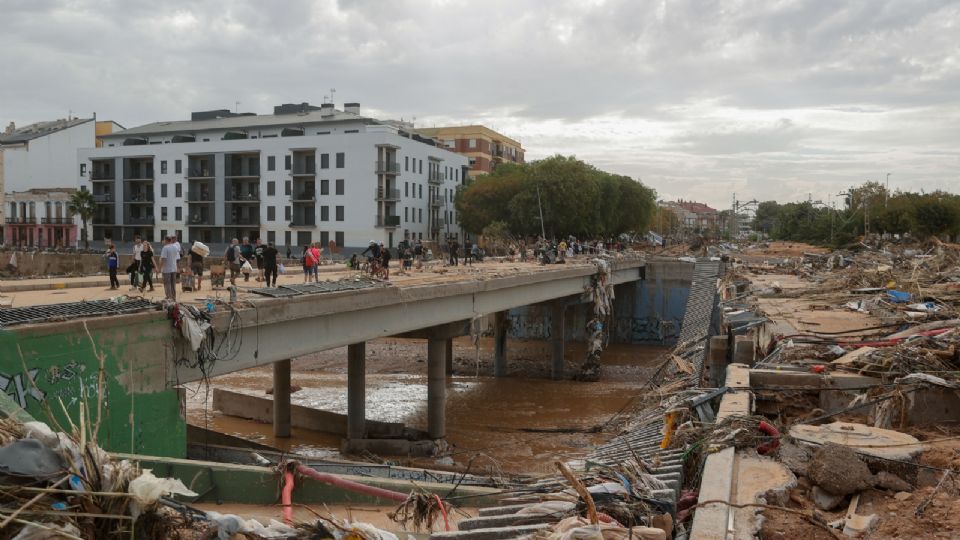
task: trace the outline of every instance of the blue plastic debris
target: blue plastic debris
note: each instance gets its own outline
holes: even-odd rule
[[[900,291],[894,290],[888,290],[887,295],[889,300],[895,303],[902,303],[909,302],[911,298],[911,294],[907,292]]]

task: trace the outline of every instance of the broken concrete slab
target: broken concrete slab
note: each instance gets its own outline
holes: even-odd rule
[[[843,530],[844,535],[855,538],[862,538],[878,523],[878,517],[876,514],[864,515],[855,514],[846,518]]]
[[[797,486],[797,479],[787,467],[772,459],[741,452],[737,458],[734,503],[739,504],[750,504],[757,503],[783,506],[789,499],[789,490]],[[760,529],[761,520],[757,513],[761,510],[755,507],[734,509],[734,528],[736,532],[735,538],[744,540],[753,539]]]
[[[900,460],[914,460],[924,449],[924,445],[917,439],[907,434],[891,430],[877,428],[857,423],[835,422],[830,424],[817,426],[807,425],[796,425],[790,428],[789,435],[799,442],[812,443],[818,445],[826,443],[833,443],[849,447],[861,454],[885,459]]]

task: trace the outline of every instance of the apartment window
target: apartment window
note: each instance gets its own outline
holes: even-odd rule
[[[320,220],[323,221],[329,221],[329,206],[321,206],[320,209],[321,213],[320,214]]]
[[[167,236],[166,232],[168,232],[164,229],[161,229],[160,232],[160,237],[161,241]],[[146,239],[145,237],[144,239]]]
[[[404,184],[404,197],[409,197],[409,184],[410,183],[406,182]]]
[[[344,206],[337,206],[335,207],[336,213],[336,221],[344,221]]]
[[[267,161],[267,170],[270,171],[275,171],[276,163],[275,164],[276,161],[275,156],[268,156]]]
[[[342,231],[336,231],[335,234],[335,241],[338,246],[343,246],[345,242],[344,241],[344,232]]]
[[[182,207],[177,206],[179,207],[175,207],[175,220],[178,221],[182,221],[183,218],[182,213]]]
[[[168,185],[164,183],[160,185],[160,196],[163,197],[167,197],[168,193],[167,186]]]
[[[344,180],[342,179],[337,179],[335,185],[335,194],[338,195],[344,195],[345,191]]]
[[[161,220],[166,221],[168,216],[168,212],[167,207],[161,207]]]
[[[276,239],[276,232],[274,231],[268,231],[267,234],[267,241],[270,243],[275,243]]]
[[[321,231],[320,236],[320,242],[322,246],[326,247],[329,243],[329,236],[330,236],[328,231]]]
[[[422,199],[423,199],[422,185],[418,185],[419,189],[419,198]]]
[[[418,213],[419,223],[422,223],[423,221],[422,209],[418,209]]]
[[[320,195],[329,195],[329,180],[323,178],[320,182]]]
[[[178,159],[174,161],[174,164],[175,174],[182,174],[182,161]]]
[[[320,156],[321,158],[320,163],[321,167],[319,168],[324,169],[328,169],[329,167],[329,154],[325,153],[324,153]]]
[[[80,176],[85,176],[86,174],[86,164],[84,163],[85,164],[80,164]]]
[[[284,162],[285,170],[291,170],[292,158],[292,156],[286,154]]]
[[[468,147],[472,149],[477,147],[477,140],[475,139],[469,139],[468,143]]]
[[[341,152],[337,153],[336,154],[336,168],[344,168],[345,164],[345,153]]]
[[[285,206],[284,210],[285,220],[287,221],[291,221],[292,217],[292,211],[291,206]],[[289,240],[287,240],[287,241],[289,245]]]
[[[404,159],[404,167],[406,172],[410,171],[409,170],[409,156],[405,156]]]
[[[268,181],[267,184],[267,195],[270,196],[274,196],[275,194],[275,181]]]
[[[404,207],[404,221],[405,223],[409,221],[408,216],[409,207]]]
[[[345,130],[344,133],[346,134],[359,133],[359,130]]]
[[[289,181],[285,181],[285,194],[286,196],[290,196],[292,192],[292,185],[291,181],[287,180]]]
[[[175,196],[178,197],[182,197],[182,183],[176,183],[175,186]]]
[[[328,131],[319,131],[318,130],[317,135],[328,135],[332,132]]]
[[[161,168],[161,174],[167,174],[167,162],[166,160],[162,160],[160,170]]]
[[[421,158],[419,161],[419,174],[422,174],[423,172],[423,162]]]
[[[276,210],[275,206],[268,206],[267,209],[267,220],[270,221],[275,221],[276,219]]]
[[[453,140],[449,140],[449,139],[443,141],[445,147],[449,149],[451,149],[455,147],[455,141]]]

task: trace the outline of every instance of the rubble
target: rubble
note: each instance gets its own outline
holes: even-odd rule
[[[833,495],[848,495],[870,487],[872,483],[872,476],[869,469],[852,450],[837,444],[826,444],[814,453],[812,460],[808,466],[808,476],[820,488]]]

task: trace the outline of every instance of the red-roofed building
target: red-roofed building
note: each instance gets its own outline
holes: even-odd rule
[[[714,229],[717,224],[719,212],[705,204],[697,202],[680,200],[675,202],[663,202],[663,206],[668,207],[676,213],[685,229],[696,231],[705,231]]]

